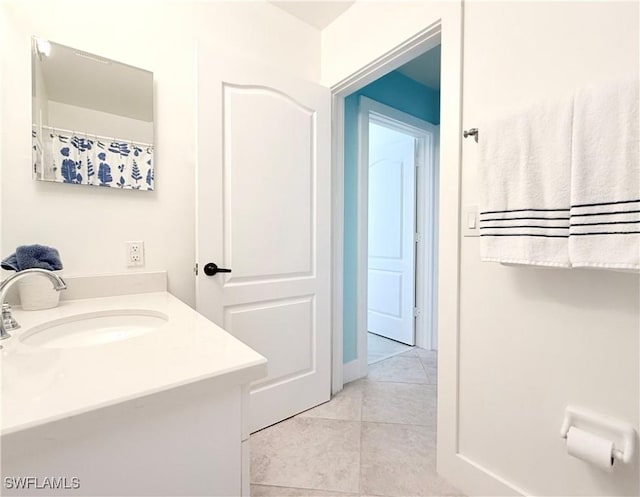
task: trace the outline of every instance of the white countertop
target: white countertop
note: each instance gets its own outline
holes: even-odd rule
[[[57,308],[40,311],[24,311],[14,307],[14,316],[22,327],[12,333],[12,338],[0,341],[1,404],[0,431],[3,435],[201,380],[216,377],[234,384],[244,384],[262,377],[266,374],[266,359],[219,327],[167,292],[160,292],[61,302]],[[74,315],[107,310],[153,310],[167,315],[169,320],[158,329],[142,335],[112,343],[76,348],[47,348],[28,345],[20,341],[21,334],[40,324]]]

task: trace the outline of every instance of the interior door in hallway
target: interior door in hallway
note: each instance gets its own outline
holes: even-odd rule
[[[255,431],[329,400],[330,390],[330,90],[307,81],[294,79],[280,71],[236,58],[224,60],[201,48],[198,63],[198,111],[197,260],[200,268],[197,277],[197,310],[260,353],[268,359],[268,376],[252,385],[250,392],[250,430]],[[230,269],[231,273],[215,272],[213,266]]]
[[[415,345],[414,321],[415,287],[416,180],[415,167],[415,137],[371,120],[369,124],[368,157],[369,168],[368,177],[368,269],[367,296],[368,300],[367,317],[368,331],[410,345]]]

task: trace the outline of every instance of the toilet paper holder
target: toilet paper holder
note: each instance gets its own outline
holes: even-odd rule
[[[592,412],[578,407],[568,406],[565,410],[565,415],[560,434],[562,438],[566,439],[570,428],[573,426],[587,430],[590,427],[595,428],[598,432],[611,434],[616,436],[612,455],[615,459],[624,463],[629,463],[633,458],[636,448],[636,432],[632,425],[611,417]]]

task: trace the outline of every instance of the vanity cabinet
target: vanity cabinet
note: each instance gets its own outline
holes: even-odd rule
[[[23,327],[2,343],[1,349],[0,460],[3,495],[144,496],[249,496],[249,384],[266,376],[267,362],[265,358],[165,291],[148,293],[62,302],[57,308],[29,313],[16,309],[13,315]],[[147,333],[123,338],[127,326],[110,340],[86,346],[87,340],[35,340],[37,333],[65,334],[65,325],[98,316],[134,316],[143,313],[165,316],[162,324]],[[104,337],[99,329],[82,329],[88,337]]]
[[[249,436],[245,422],[248,398],[247,389],[213,379],[198,382],[17,432],[1,437],[3,495],[43,495],[42,485],[47,485],[46,478],[60,478],[71,488],[75,481],[80,488],[47,489],[46,495],[120,496],[145,495],[188,496],[249,496]],[[9,488],[12,481],[18,486],[20,477],[36,477],[36,482],[26,489]]]

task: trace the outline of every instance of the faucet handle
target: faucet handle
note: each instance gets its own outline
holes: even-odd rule
[[[8,331],[12,331],[20,328],[20,324],[13,318],[11,311],[12,311],[11,306],[7,303],[3,303],[2,306],[1,318],[4,325],[4,329]]]

